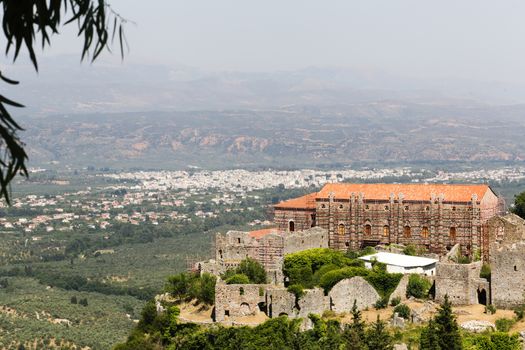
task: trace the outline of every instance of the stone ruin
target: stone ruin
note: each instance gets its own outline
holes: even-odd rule
[[[232,231],[216,235],[216,256],[214,260],[197,263],[196,268],[201,272],[208,272],[218,276],[230,268],[235,268],[245,257],[250,257],[260,262],[265,268],[269,277],[269,284],[228,285],[219,278],[216,288],[215,321],[227,322],[236,318],[263,313],[270,318],[285,315],[292,318],[302,318],[307,328],[309,321],[308,314],[321,314],[325,311],[330,310],[338,313],[350,311],[355,299],[359,309],[371,308],[379,298],[377,291],[361,277],[355,277],[339,281],[326,296],[320,288],[305,290],[303,296],[297,300],[294,294],[286,291],[282,267],[284,255],[312,248],[325,248],[329,247],[327,230],[317,227],[303,231],[283,233],[273,229],[250,232]],[[444,257],[437,263],[435,276],[430,278],[434,280],[434,296],[436,302],[442,302],[446,294],[453,305],[492,304],[502,308],[510,308],[524,303],[525,275],[525,220],[511,214],[491,218],[487,224],[487,235],[483,239],[490,241],[490,262],[492,269],[492,282],[480,277],[482,261],[465,264],[453,262],[451,258],[459,248],[452,249],[449,255]],[[397,297],[406,301],[406,289],[410,275],[404,275],[394,293],[390,297],[390,301]],[[482,252],[481,257],[488,256],[487,252]]]
[[[478,304],[488,305],[490,300],[490,287],[489,282],[485,279],[480,277],[482,262],[480,261],[467,264],[463,264],[448,262],[439,262],[436,267],[435,284],[435,300],[440,303],[444,301],[445,295],[448,295],[450,302],[454,305],[465,305]]]

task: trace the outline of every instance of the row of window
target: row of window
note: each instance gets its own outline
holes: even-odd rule
[[[403,207],[405,211],[409,211],[410,207],[407,205]],[[337,207],[341,210],[344,209],[344,205],[342,204],[341,204]],[[387,211],[391,208],[387,205],[385,205],[384,208],[385,211]],[[423,209],[426,211],[430,211],[430,206],[427,206]],[[326,204],[321,204],[321,208],[324,209],[327,207]],[[365,206],[365,210],[369,210],[371,206],[367,205]],[[457,210],[456,206],[454,206],[450,209],[453,211],[455,211]],[[469,207],[466,209],[470,211],[473,208]]]
[[[412,235],[412,231],[410,226],[404,226],[403,231],[403,236],[406,238],[410,238]],[[456,227],[449,227],[449,236],[451,240],[456,240]],[[429,238],[429,228],[423,225],[421,232],[421,236],[424,238]],[[366,224],[364,227],[364,234],[369,237],[372,233],[372,228],[370,224]],[[339,224],[338,229],[338,235],[346,235],[346,228],[344,224]],[[383,225],[383,236],[389,236],[390,232],[390,227],[387,225]]]

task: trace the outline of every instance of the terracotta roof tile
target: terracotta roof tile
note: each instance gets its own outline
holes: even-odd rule
[[[316,208],[315,201],[317,194],[316,192],[300,197],[284,201],[273,206],[276,208],[282,208],[289,209],[293,208],[310,209],[314,209]]]
[[[471,185],[441,184],[360,184],[338,183],[326,184],[318,194],[317,198],[328,198],[333,191],[335,198],[344,199],[349,199],[352,193],[356,194],[363,193],[365,200],[389,200],[392,192],[397,200],[399,193],[403,193],[403,200],[422,201],[429,201],[432,195],[438,196],[443,193],[445,201],[460,202],[470,202],[474,193],[477,197],[479,202],[490,189],[488,185],[484,184]]]
[[[271,228],[268,228],[252,231],[249,232],[249,236],[256,239],[259,239],[268,234],[274,233],[278,233],[280,231],[276,228],[275,227]]]

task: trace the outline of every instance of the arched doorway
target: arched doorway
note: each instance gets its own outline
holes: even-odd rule
[[[485,289],[478,289],[477,292],[478,303],[483,305],[487,305],[487,294]]]
[[[251,311],[251,309],[248,303],[242,303],[240,306],[240,312],[242,316],[245,316],[250,315]]]

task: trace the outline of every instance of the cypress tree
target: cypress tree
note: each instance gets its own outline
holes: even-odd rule
[[[365,324],[362,320],[362,316],[360,312],[357,307],[356,300],[355,300],[351,311],[352,315],[352,323],[346,326],[343,336],[345,343],[345,350],[362,350],[367,349],[365,341]]]
[[[430,319],[428,326],[424,328],[421,333],[420,342],[420,350],[441,350],[439,343],[439,337],[437,333],[436,322],[432,319]]]
[[[437,335],[439,339],[439,347],[444,350],[462,350],[462,341],[457,322],[455,317],[452,312],[452,307],[447,295],[445,295],[445,301],[441,304],[435,319],[436,327],[437,331]]]
[[[393,350],[393,339],[387,331],[385,327],[385,322],[381,321],[379,315],[377,317],[377,321],[373,323],[367,332],[367,344],[369,349]]]

